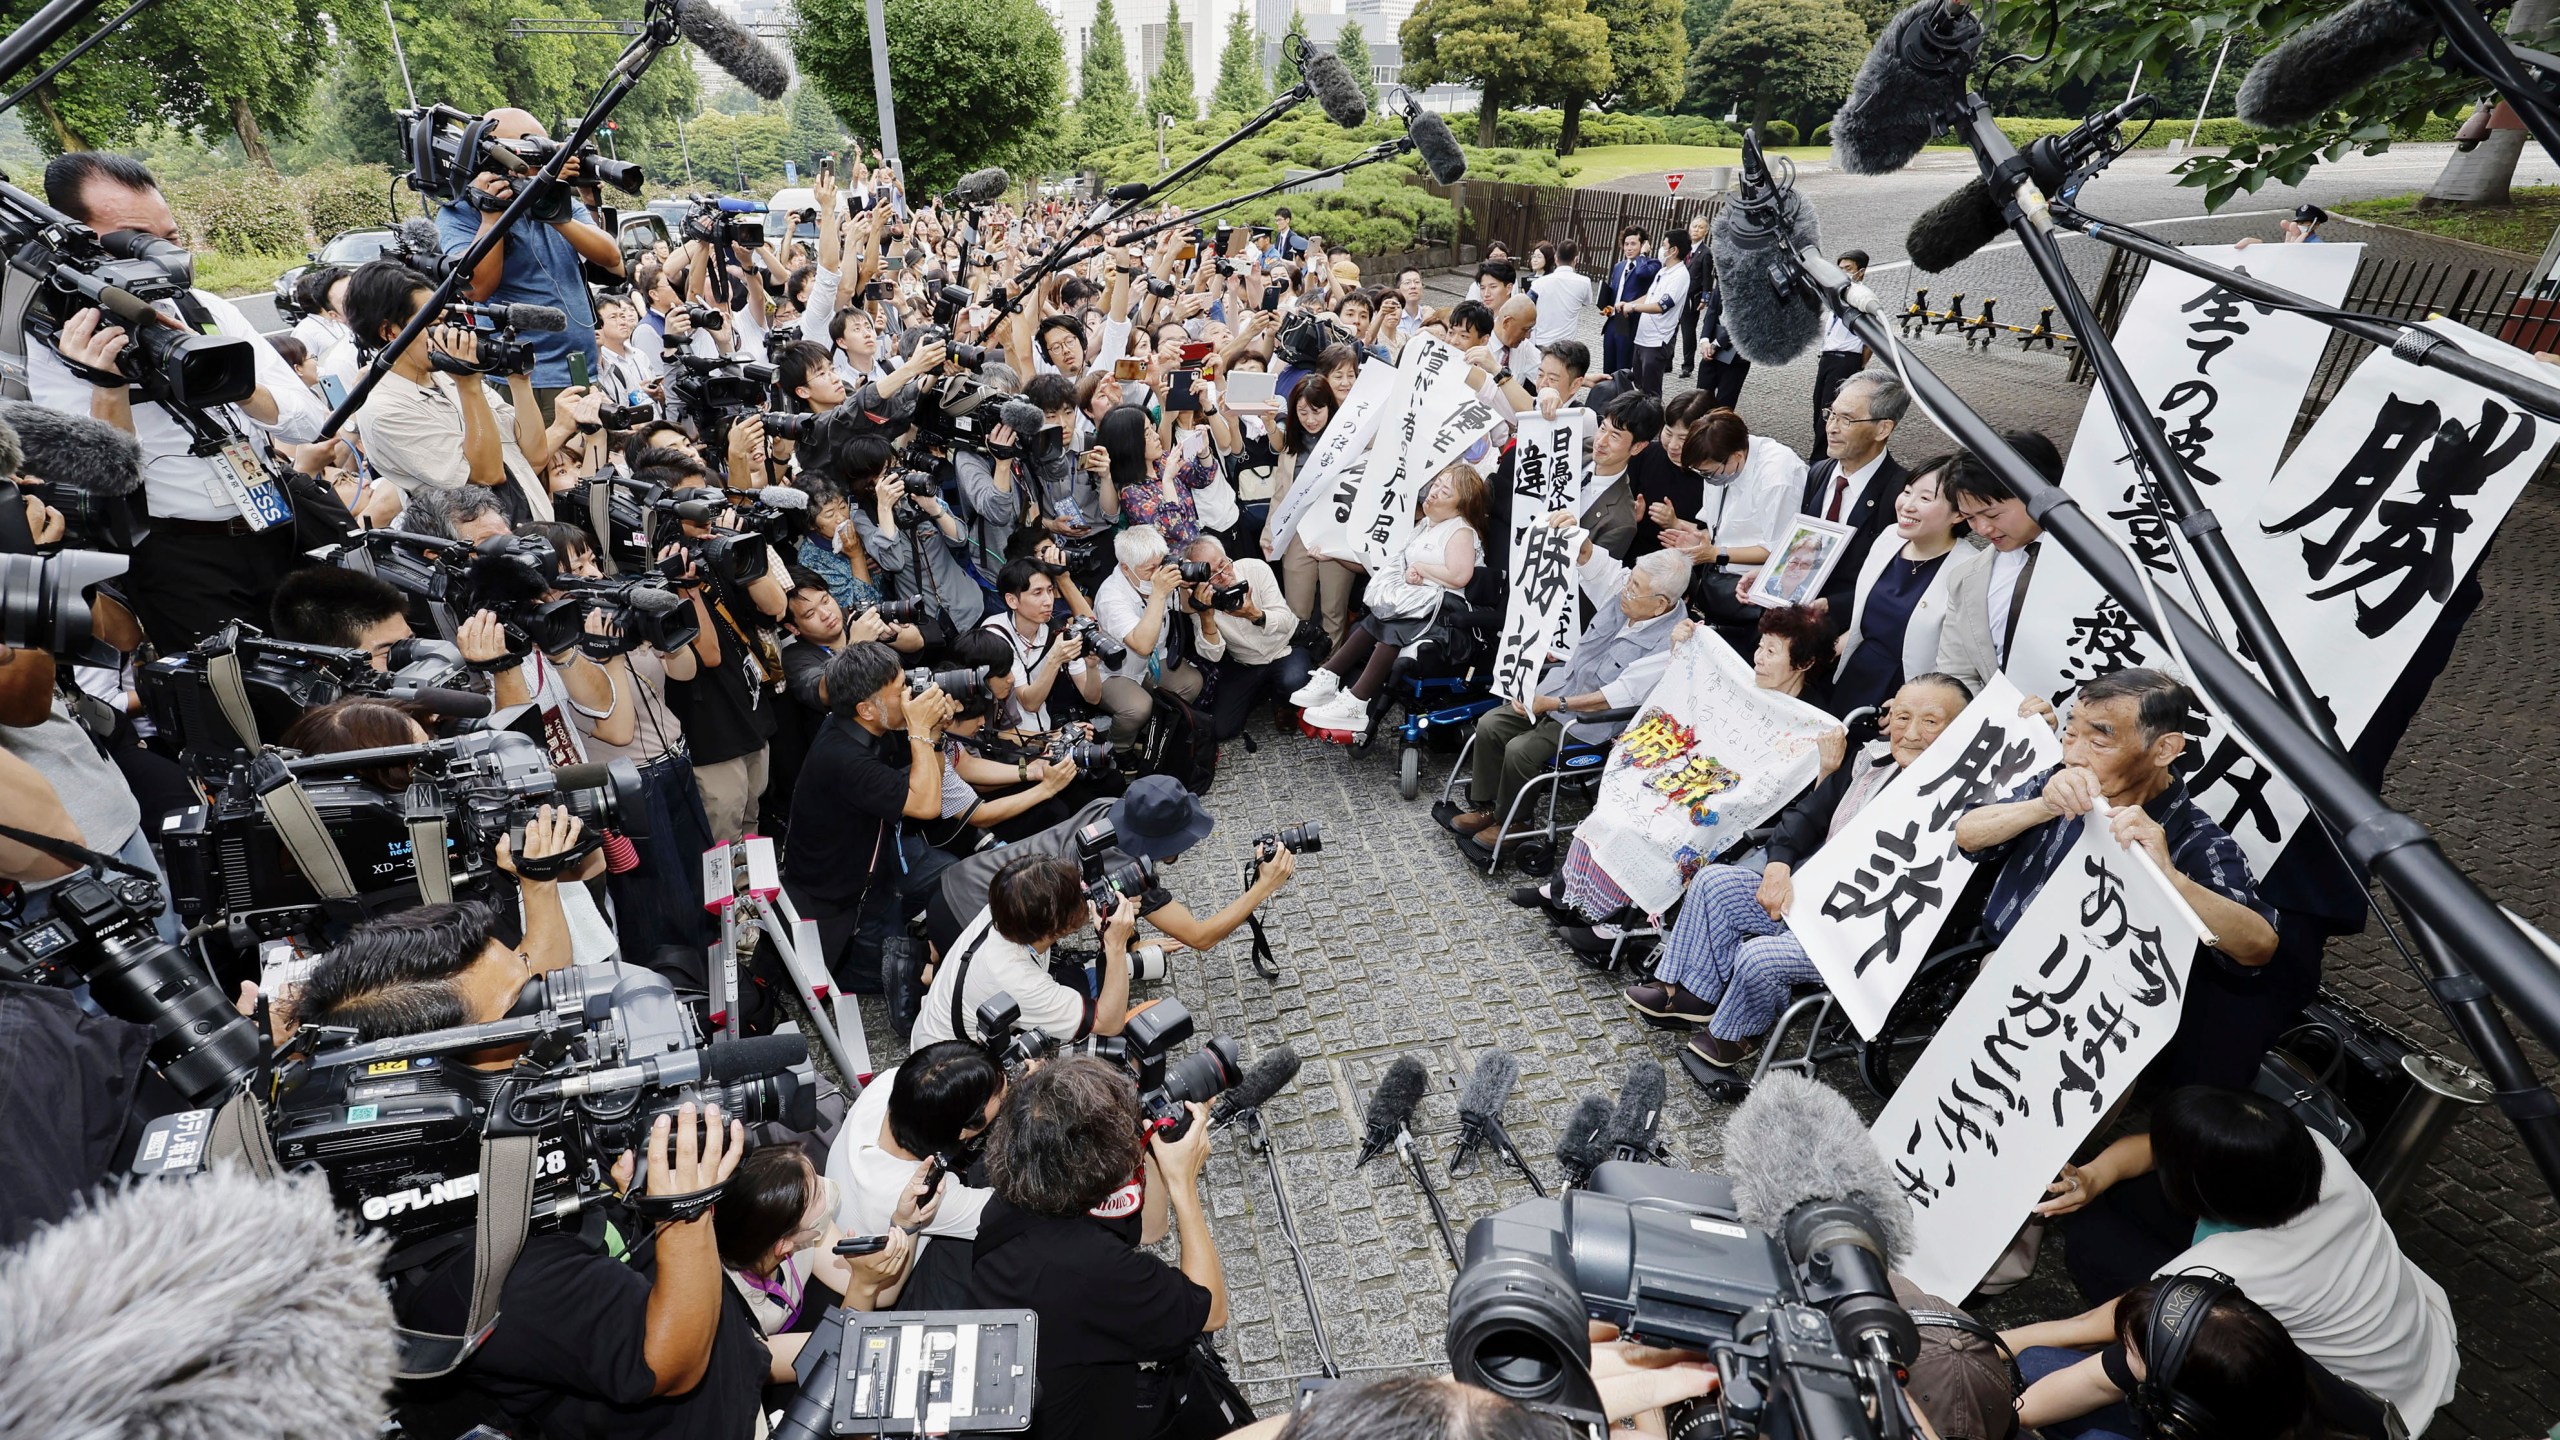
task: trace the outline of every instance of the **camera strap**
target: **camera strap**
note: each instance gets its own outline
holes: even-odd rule
[[[529,1234],[538,1159],[538,1134],[519,1134],[482,1138],[471,1295],[462,1334],[444,1334],[399,1327],[395,1332],[399,1350],[394,1377],[403,1380],[433,1379],[450,1373],[467,1360],[495,1327],[503,1285]]]
[[[241,662],[236,648],[209,656],[205,666],[208,688],[225,721],[252,755],[264,748],[258,724],[241,675]]]
[[[970,1036],[964,1018],[965,985],[969,964],[989,933],[993,930],[991,915],[987,928],[981,931],[954,959],[953,982],[951,996],[952,1038],[965,1040]]]
[[[441,809],[423,809],[406,817],[406,824],[421,902],[428,904],[450,903],[454,895],[447,851],[446,817]]]
[[[346,861],[299,781],[271,751],[252,762],[251,776],[261,810],[291,856],[297,869],[324,900],[341,901],[352,899],[357,893]]]
[[[161,877],[112,855],[92,851],[72,842],[0,823],[0,837],[26,846],[74,868],[92,866],[158,882]]]

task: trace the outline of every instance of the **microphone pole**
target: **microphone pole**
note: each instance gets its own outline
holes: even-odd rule
[[[709,0],[650,0],[642,28],[622,53],[585,115],[542,166],[530,175],[511,177],[515,192],[495,223],[485,226],[452,263],[425,303],[396,337],[377,352],[346,397],[324,421],[318,438],[331,439],[358,412],[396,357],[430,327],[483,259],[505,239],[518,219],[529,212],[539,194],[592,139],[615,108],[635,89],[653,61],[680,38],[676,17],[678,4],[707,4]]]
[[[2155,505],[2165,503],[2170,520],[2227,606],[2242,638],[2273,689],[2316,741],[2334,754],[2343,752],[2319,695],[2309,683],[2185,469],[2170,446],[2160,420],[2141,393],[2060,253],[2047,200],[2032,178],[2028,161],[1996,126],[1988,101],[1970,91],[1963,100],[1956,127],[1974,153],[2009,225],[2093,365],[2097,380],[2151,487]],[[2061,186],[2066,196],[2076,191],[2081,177],[2072,176]]]
[[[1887,357],[1928,414],[2017,493],[2035,518],[2148,632],[2173,638],[2195,673],[2191,676],[2258,751],[2294,784],[2355,865],[2379,877],[2438,953],[2442,971],[2427,987],[2462,1023],[2506,1113],[2552,1194],[2560,1197],[2560,1109],[2526,1065],[2489,1000],[2494,990],[2544,1043],[2560,1049],[2560,978],[2533,939],[2446,857],[2420,823],[2386,805],[2343,757],[2272,694],[2199,621],[2163,596],[2155,611],[2153,592],[2110,533],[2014,450],[1996,429],[1905,347],[1866,294],[1853,302],[1848,278],[1817,253],[1794,256],[1793,276],[1868,344]]]
[[[1453,1266],[1463,1268],[1463,1263],[1444,1204],[1431,1179],[1407,1126],[1399,1130],[1396,1147],[1414,1175],[1427,1201]]]
[[[1306,1305],[1320,1369],[1329,1380],[1342,1377],[1318,1303],[1310,1265],[1294,1221],[1294,1213],[1277,1156],[1276,1145],[1264,1124],[1259,1106],[1239,1113],[1236,1120],[1245,1128],[1247,1144],[1262,1156],[1271,1182],[1275,1201],[1275,1213],[1284,1242],[1289,1250]]]
[[[2448,56],[2498,90],[2549,157],[2560,161],[2560,115],[2555,115],[2551,93],[2525,68],[2527,63],[2560,70],[2560,62],[2545,53],[2522,49],[2492,28],[2484,17],[2463,0],[2413,0],[2430,14],[2446,39]]]
[[[1469,1162],[1479,1146],[1489,1144],[1497,1155],[1509,1161],[1530,1184],[1538,1197],[1545,1198],[1547,1193],[1542,1181],[1521,1155],[1507,1132],[1507,1128],[1497,1115],[1476,1123],[1479,1132],[1462,1141],[1448,1165],[1453,1181],[1458,1178],[1461,1165]]]
[[[2238,269],[2206,261],[2136,229],[2102,219],[2079,207],[2071,198],[2054,199],[2051,210],[2057,223],[2109,246],[2211,281],[2236,296],[2273,308],[2298,313],[2339,332],[2389,350],[2403,362],[2444,372],[2500,395],[2544,418],[2560,422],[2560,387],[2478,358],[2411,322],[2329,307]]]

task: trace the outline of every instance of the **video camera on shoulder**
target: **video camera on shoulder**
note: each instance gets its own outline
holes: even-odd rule
[[[652,511],[671,520],[707,527],[716,526],[724,514],[734,517],[732,526],[699,536],[677,531],[661,535],[659,542],[681,546],[700,573],[734,585],[747,585],[763,577],[770,567],[768,548],[790,549],[809,528],[807,492],[779,485],[761,490],[728,490],[702,486],[666,492],[649,502]],[[659,563],[669,580],[680,580],[683,565],[674,559]]]
[[[666,487],[633,478],[614,466],[580,479],[555,500],[555,509],[564,517],[580,517],[618,569],[630,570],[646,569],[655,562],[650,533],[651,504],[668,493]],[[650,413],[645,406],[629,407],[644,418]]]
[[[201,782],[217,782],[251,759],[261,741],[283,734],[305,711],[350,697],[369,696],[415,705],[462,722],[489,715],[490,702],[458,650],[446,642],[413,636],[392,647],[385,670],[374,669],[367,651],[278,640],[235,620],[184,654],[157,659],[142,667],[136,681],[147,712],[160,732],[177,743],[187,772]],[[217,679],[217,672],[235,676],[259,736],[241,735],[220,693],[231,681]]]
[[[770,228],[766,202],[717,195],[699,194],[689,197],[693,207],[683,223],[681,239],[700,241],[717,247],[758,249],[766,243]]]
[[[474,178],[495,174],[523,184],[560,150],[562,142],[538,135],[503,139],[494,134],[496,121],[441,104],[393,111],[401,131],[407,182],[413,190],[448,201],[460,201],[488,213],[502,212],[510,201],[472,187]],[[637,196],[646,181],[641,165],[605,157],[591,142],[575,153],[583,182],[596,181]],[[543,224],[557,223],[572,216],[574,197],[568,184],[556,184],[530,208],[530,217]]]

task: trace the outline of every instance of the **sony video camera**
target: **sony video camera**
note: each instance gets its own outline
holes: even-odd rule
[[[468,695],[476,680],[456,649],[446,642],[415,637],[398,642],[389,654],[387,671],[373,669],[366,651],[278,640],[235,620],[184,654],[151,661],[138,672],[138,690],[156,727],[179,744],[188,773],[203,782],[217,782],[250,760],[262,741],[272,742],[308,710],[356,695],[422,705],[434,713],[472,719],[489,713],[486,698]],[[258,735],[242,736],[217,691],[216,671],[235,670]]]
[[[521,183],[530,178],[559,151],[560,142],[544,137],[498,138],[494,120],[440,104],[394,111],[401,130],[408,184],[415,190],[448,201],[459,201],[491,214],[504,210],[509,201],[471,186],[480,175],[499,175]],[[583,180],[599,181],[630,194],[640,194],[646,179],[639,164],[606,158],[591,143],[575,155]],[[556,184],[530,208],[531,218],[551,225],[571,217],[573,197],[568,184]]]
[[[100,234],[23,191],[0,182],[0,244],[9,248],[8,264],[35,283],[36,294],[24,317],[28,341],[53,346],[64,323],[81,310],[96,308],[131,337],[116,366],[147,401],[167,404],[184,424],[187,414],[245,400],[257,386],[254,346],[246,339],[205,332],[191,318],[179,327],[166,324],[156,306],[163,301],[191,308],[193,255],[181,246],[142,231],[122,230]]]
[[[1606,1424],[1589,1370],[1589,1319],[1609,1321],[1630,1341],[1712,1357],[1722,1381],[1716,1398],[1674,1412],[1670,1433],[1706,1437],[1862,1437],[1920,1433],[1887,1422],[1909,1414],[1895,1374],[1918,1350],[1914,1322],[1892,1295],[1877,1219],[1852,1200],[1817,1200],[1798,1205],[1775,1232],[1741,1222],[1725,1180],[1653,1165],[1610,1161],[1595,1172],[1591,1188],[1517,1204],[1477,1222],[1468,1235],[1465,1262],[1450,1293],[1446,1345],[1455,1378],[1582,1424]]]
[[[555,768],[539,742],[513,730],[479,730],[420,744],[293,758],[272,750],[209,785],[207,803],[186,808],[166,822],[160,836],[176,912],[191,923],[236,919],[264,937],[291,933],[328,909],[271,809],[273,792],[298,783],[352,882],[357,903],[374,910],[417,891],[417,844],[441,844],[452,889],[460,895],[489,881],[498,840],[511,837],[514,854],[523,855],[525,827],[543,805],[565,806],[586,825],[578,845],[538,867],[556,874],[602,845],[607,830],[643,837],[646,811],[639,773],[628,760]],[[520,859],[518,869],[539,879],[534,866]]]
[[[803,1040],[781,1035],[703,1046],[697,1024],[664,978],[638,967],[611,962],[552,971],[528,982],[507,1019],[357,1045],[350,1032],[307,1025],[280,1053],[273,1130],[278,1157],[286,1166],[322,1169],[340,1207],[389,1237],[396,1253],[468,1228],[477,1218],[483,1136],[538,1135],[532,1220],[538,1225],[563,1223],[608,1192],[610,1166],[623,1151],[645,1152],[652,1124],[687,1103],[719,1105],[726,1115],[751,1125],[772,1121],[803,1131],[816,1128],[815,1091]],[[512,1042],[527,1046],[511,1070],[490,1072],[463,1065],[457,1056]]]
[[[254,1023],[235,1009],[199,961],[163,940],[153,921],[162,908],[159,885],[142,876],[104,876],[92,869],[54,885],[50,918],[0,935],[0,980],[71,988],[84,984],[109,1015],[148,1027],[152,1036],[149,1055],[154,1067],[194,1106],[213,1106],[259,1071],[266,1049]]]
[[[776,376],[775,366],[734,357],[709,357],[683,352],[673,355],[666,383],[671,413],[692,422],[706,455],[717,457],[726,453],[729,428],[746,415],[767,413]]]

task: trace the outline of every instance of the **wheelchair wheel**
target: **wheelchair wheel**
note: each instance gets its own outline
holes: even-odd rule
[[[1410,801],[1417,798],[1420,780],[1419,772],[1420,751],[1418,746],[1409,743],[1401,749],[1399,775],[1399,793],[1404,800]]]
[[[1522,843],[1512,853],[1512,859],[1521,874],[1532,877],[1545,877],[1553,873],[1557,861],[1553,845],[1544,841]]]
[[[1980,972],[1993,944],[1976,938],[1926,959],[1875,1035],[1859,1046],[1858,1066],[1862,1080],[1878,1099],[1889,1098]]]

